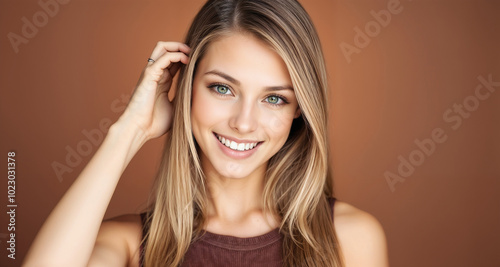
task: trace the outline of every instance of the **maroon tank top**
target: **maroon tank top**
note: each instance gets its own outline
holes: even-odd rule
[[[190,245],[182,263],[180,267],[207,266],[227,267],[242,266],[282,267],[282,241],[283,237],[278,228],[267,233],[256,237],[243,238],[212,233],[207,231],[196,241]],[[144,250],[142,244],[140,250],[140,266],[143,267]],[[328,198],[332,211],[332,222],[333,220],[333,209],[336,198]],[[141,217],[144,226],[146,215],[142,212]],[[143,236],[148,230],[147,225],[143,231]]]

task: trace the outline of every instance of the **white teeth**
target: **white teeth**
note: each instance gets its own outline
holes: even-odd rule
[[[237,143],[224,138],[225,137],[218,136],[219,141],[224,145],[234,150],[243,151],[252,149],[259,143]]]
[[[232,141],[231,140],[230,147],[231,149],[236,150],[238,145],[236,142]]]

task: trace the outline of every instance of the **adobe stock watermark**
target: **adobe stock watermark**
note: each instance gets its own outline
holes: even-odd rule
[[[21,44],[28,44],[30,39],[32,39],[38,34],[39,30],[47,25],[49,21],[49,17],[52,18],[58,14],[60,10],[60,5],[64,5],[70,2],[70,0],[39,0],[38,3],[41,9],[35,12],[30,19],[24,16],[20,19],[23,23],[20,34],[10,32],[6,35],[15,53],[19,53],[19,48]]]
[[[77,166],[81,164],[83,158],[91,154],[97,146],[98,147],[103,140],[105,135],[109,129],[113,122],[110,118],[105,117],[100,120],[98,127],[90,130],[84,129],[81,132],[85,139],[80,140],[74,147],[67,145],[65,149],[67,153],[64,159],[64,163],[57,161],[53,161],[51,165],[59,182],[63,182],[63,175],[67,173],[71,173]],[[112,112],[117,113],[124,111],[130,98],[130,95],[122,94],[120,97],[112,101],[110,108]]]
[[[415,172],[416,168],[422,165],[426,159],[434,154],[438,146],[448,140],[448,136],[445,129],[436,126],[431,132],[429,138],[419,139],[414,140],[415,147],[405,158],[402,154],[396,158],[399,162],[396,172],[385,171],[384,177],[391,192],[395,192],[397,184],[402,183]],[[473,112],[478,109],[482,101],[487,101],[496,90],[495,87],[500,87],[500,82],[494,82],[491,73],[486,78],[481,75],[477,77],[479,83],[474,89],[473,93],[467,96],[459,103],[454,103],[453,106],[445,110],[442,116],[444,122],[454,131],[458,130],[462,126],[463,121],[471,117]]]
[[[371,9],[370,13],[373,19],[365,23],[363,28],[356,26],[353,28],[355,35],[353,39],[353,45],[346,42],[342,42],[339,46],[347,62],[351,64],[352,58],[351,58],[354,53],[359,54],[364,48],[368,47],[371,42],[372,38],[376,37],[381,33],[382,29],[387,27],[390,23],[393,15],[400,14],[404,9],[399,0],[389,0],[387,3],[387,8],[377,11]]]

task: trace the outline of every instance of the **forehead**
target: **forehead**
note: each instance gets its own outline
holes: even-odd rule
[[[212,42],[208,47],[202,59],[197,66],[200,74],[215,70],[226,73],[240,81],[245,82],[260,83],[265,86],[276,85],[291,84],[289,72],[283,60],[274,50],[261,40],[251,34],[239,33],[234,33],[222,37]]]

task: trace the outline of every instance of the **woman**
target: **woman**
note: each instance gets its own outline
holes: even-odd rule
[[[318,36],[307,14],[296,0],[212,0],[205,4],[193,21],[185,43],[159,42],[150,57],[128,106],[118,121],[114,123],[100,148],[49,217],[40,231],[25,261],[26,266],[155,266],[387,266],[385,239],[381,226],[374,217],[348,204],[333,199],[327,144],[326,72]],[[142,215],[126,215],[101,223],[106,209],[120,176],[131,158],[147,140],[161,136],[168,131],[164,154],[156,182],[156,197],[150,209]],[[174,76],[180,70],[179,81],[173,104],[167,97]]]

